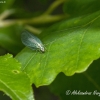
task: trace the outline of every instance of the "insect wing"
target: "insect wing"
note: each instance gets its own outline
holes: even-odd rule
[[[35,36],[32,34],[26,31],[24,31],[21,35],[21,39],[23,44],[28,47],[35,50],[36,49],[40,49],[36,46],[39,44],[42,46],[43,46],[42,42]]]

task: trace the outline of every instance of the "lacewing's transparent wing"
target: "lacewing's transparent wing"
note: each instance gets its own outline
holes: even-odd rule
[[[44,46],[39,38],[38,38],[34,35],[27,31],[24,31],[21,35],[21,39],[23,44],[33,50],[38,50],[42,52],[45,52]]]

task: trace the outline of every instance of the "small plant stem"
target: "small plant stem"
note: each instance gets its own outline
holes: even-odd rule
[[[2,20],[6,18],[13,13],[14,13],[14,10],[10,9],[12,10],[7,10],[0,14],[0,20]]]
[[[65,2],[65,0],[57,0],[53,2],[47,10],[47,11],[44,12],[44,15],[46,15],[50,14],[61,4]]]
[[[39,34],[43,31],[39,29],[31,26],[30,25],[26,25],[25,28],[26,29],[35,34]]]
[[[28,19],[30,18],[26,19],[20,19],[6,20],[8,19],[4,20],[2,20],[8,17],[9,15],[13,13],[13,10],[7,10],[1,14],[0,19],[0,27],[11,26],[9,25],[16,24],[22,25],[25,24],[29,24],[38,25],[52,23],[59,21],[65,18],[69,17],[69,15],[63,15],[65,14],[61,15],[50,15],[50,13],[51,13],[61,4],[67,0],[57,0],[52,3],[54,4],[51,4],[51,5],[46,12],[45,11],[42,15],[32,18]],[[29,28],[28,26],[27,28]]]
[[[67,17],[68,16],[62,15],[44,15],[30,19],[24,19],[10,20],[4,20],[0,21],[0,27],[2,27],[14,24],[20,24],[18,25],[29,24],[38,25],[51,23],[59,21]]]

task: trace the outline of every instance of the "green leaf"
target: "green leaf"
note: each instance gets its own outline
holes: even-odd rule
[[[68,100],[66,99],[71,100],[99,100],[100,98],[100,78],[97,76],[100,76],[100,59],[99,59],[95,61],[91,64],[91,65],[89,69],[84,73],[80,74],[76,74],[71,77],[66,76],[62,73],[60,73],[52,84],[50,84],[49,88],[51,91],[53,93],[57,95],[62,99],[60,100]],[[85,93],[87,90],[87,93],[92,92],[90,95],[86,94],[81,95],[83,94],[81,94],[82,92]],[[76,94],[80,91],[81,92],[80,94]],[[69,94],[65,94],[68,93],[69,90]],[[77,92],[74,92],[75,91]]]
[[[92,13],[96,11],[100,10],[100,5],[99,7],[100,3],[100,0],[70,0],[64,4],[63,9],[65,13],[70,14],[71,17],[83,15]]]
[[[23,27],[18,25],[11,25],[13,26],[5,27],[1,28],[0,31],[0,46],[1,46],[11,52],[15,54],[19,52],[23,47],[22,43],[21,42],[20,35],[23,29]]]
[[[36,86],[47,85],[51,83],[54,80],[58,73],[62,72],[66,75],[70,76],[76,73],[80,73],[86,70],[92,62],[94,60],[99,58],[100,56],[100,23],[99,25],[100,19],[100,11],[98,12],[97,12],[87,16],[70,19],[66,21],[66,20],[55,25],[43,32],[41,36],[41,40],[42,40],[46,47],[46,49],[45,53],[34,51],[31,50],[26,48],[16,56],[16,60],[17,58],[22,64],[23,65],[22,70],[24,70],[29,76],[31,80]]]
[[[33,100],[33,95],[31,87],[30,80],[26,74],[20,71],[21,65],[17,60],[12,58],[12,55],[8,54],[4,56],[0,56],[0,90],[2,90],[4,92],[14,100]]]

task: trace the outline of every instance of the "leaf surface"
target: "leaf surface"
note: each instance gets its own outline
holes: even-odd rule
[[[15,58],[19,60],[22,64],[23,65],[22,70],[24,70],[29,76],[32,82],[37,86],[45,85],[49,84],[54,80],[58,73],[63,72],[65,75],[70,76],[76,73],[80,73],[86,70],[92,62],[94,60],[99,58],[100,56],[100,24],[97,22],[100,22],[100,11],[97,12],[90,15],[74,18],[67,20],[64,21],[52,26],[41,34],[41,39],[45,45],[46,49],[46,52],[44,53],[39,52],[30,50],[31,49],[26,48],[18,54]]]
[[[100,78],[97,76],[100,76],[100,59],[99,59],[95,61],[90,65],[90,66],[88,70],[85,72],[80,74],[76,74],[71,77],[66,76],[62,73],[59,74],[52,84],[49,85],[49,90],[50,88],[51,92],[57,95],[62,99],[60,100],[67,100],[65,99],[74,100],[91,100],[89,99],[95,100],[99,100],[100,98]]]
[[[34,100],[33,97],[33,93],[31,87],[30,80],[26,74],[20,71],[21,65],[16,59],[12,58],[12,55],[8,54],[4,56],[0,56],[0,90],[2,90],[4,92],[14,100]]]

